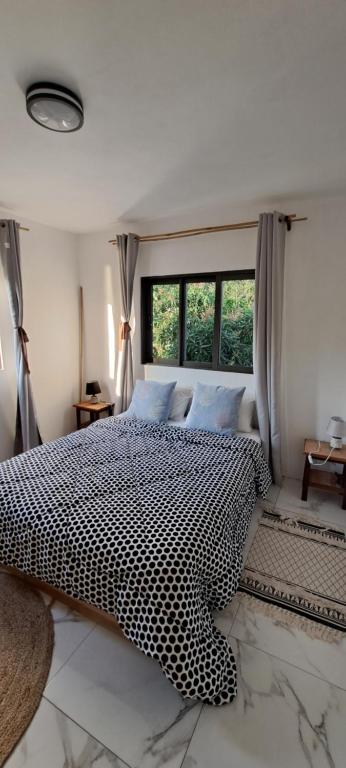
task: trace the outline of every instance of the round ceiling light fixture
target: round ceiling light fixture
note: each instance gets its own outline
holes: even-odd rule
[[[84,120],[84,116],[83,105],[78,96],[68,89],[62,86],[53,83],[41,82],[32,84],[27,90],[26,95],[26,105],[29,116],[36,122],[43,127],[58,132],[72,132],[78,130],[82,127]]]

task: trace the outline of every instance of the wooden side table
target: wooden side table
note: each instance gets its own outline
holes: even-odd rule
[[[107,412],[107,416],[112,416],[114,411],[114,403],[101,402],[93,403],[89,401],[82,401],[74,404],[73,406],[76,410],[77,425],[77,429],[88,426],[92,423],[100,418],[100,414]],[[81,412],[89,412],[89,421],[84,423],[81,422]]]
[[[333,449],[330,456],[331,448],[329,443],[310,439],[305,439],[304,447],[305,461],[301,499],[307,501],[309,487],[313,487],[325,491],[337,494],[342,496],[342,509],[346,509],[346,445],[339,449]],[[343,465],[343,471],[342,475],[336,473],[325,471],[316,465],[311,465],[308,458],[309,454],[315,459],[322,462],[328,458],[328,462],[335,463]]]

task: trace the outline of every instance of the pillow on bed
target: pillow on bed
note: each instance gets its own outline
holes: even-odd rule
[[[245,387],[232,389],[220,386],[213,386],[197,383],[192,402],[191,408],[188,414],[186,422],[186,427],[194,429],[203,429],[211,432],[223,434],[230,434],[237,431],[238,426],[239,410]]]
[[[243,397],[241,403],[239,412],[238,431],[243,432],[249,433],[253,431],[253,418],[254,412],[255,400]]]
[[[167,420],[171,404],[172,395],[176,382],[164,384],[148,380],[137,380],[135,386],[131,403],[127,412],[129,416],[142,419],[149,422],[162,422]]]
[[[184,388],[178,387],[173,391],[171,402],[169,416],[169,420],[180,421],[185,418],[184,417],[186,413],[189,403],[192,398],[193,392],[191,388]]]

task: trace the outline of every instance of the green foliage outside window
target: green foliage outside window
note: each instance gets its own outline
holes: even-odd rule
[[[253,310],[255,283],[254,279],[240,279],[222,281],[219,364],[225,366],[234,366],[251,368],[253,363],[252,347],[253,341]],[[215,316],[215,281],[186,283],[185,340],[185,359],[190,362],[211,363]],[[152,318],[153,360],[177,360],[179,345],[179,283],[174,284],[157,284],[152,286]]]
[[[221,310],[220,357],[220,365],[226,365],[244,367],[252,367],[253,363],[253,311],[255,284],[255,280],[229,280],[223,282]]]
[[[179,284],[163,284],[153,286],[152,291],[152,340],[153,360],[168,359],[178,359],[179,312]]]
[[[215,303],[215,282],[199,282],[197,283],[188,283],[186,287],[186,311],[185,315],[186,319],[185,342],[185,360],[192,362],[211,363],[212,359],[212,350],[214,331]]]

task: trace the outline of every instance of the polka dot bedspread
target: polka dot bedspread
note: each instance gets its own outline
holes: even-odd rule
[[[125,635],[147,655],[157,660],[166,676],[183,696],[217,705],[230,702],[236,694],[236,664],[231,648],[213,622],[212,611],[226,607],[236,591],[242,567],[242,552],[257,496],[265,494],[272,480],[260,446],[250,439],[215,435],[199,430],[179,429],[166,424],[150,424],[129,418],[118,419],[111,417],[0,464],[0,562],[17,568],[107,612],[115,615]]]

